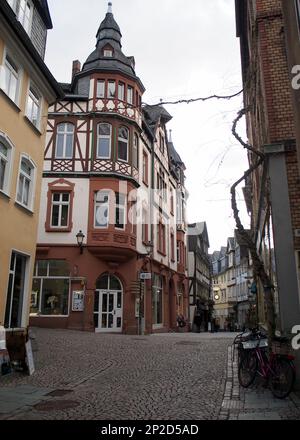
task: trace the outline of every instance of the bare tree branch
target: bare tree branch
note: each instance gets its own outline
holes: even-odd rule
[[[237,204],[236,195],[236,188],[244,181],[257,169],[264,164],[265,159],[265,155],[246,142],[244,142],[237,132],[237,123],[246,115],[250,108],[240,110],[237,117],[233,123],[232,132],[234,136],[243,147],[254,154],[257,157],[255,161],[239,180],[232,185],[231,190],[231,198],[232,208],[237,228],[241,237],[244,239],[249,249],[251,256],[255,273],[263,284],[265,300],[267,308],[267,320],[269,343],[270,350],[275,331],[275,317],[273,297],[274,287],[272,286],[272,282],[265,268],[265,266],[257,250],[256,244],[253,238],[245,229],[241,221]]]

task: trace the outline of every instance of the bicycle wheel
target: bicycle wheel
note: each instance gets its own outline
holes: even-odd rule
[[[252,384],[255,378],[257,371],[257,358],[255,352],[251,351],[247,352],[249,353],[244,353],[239,365],[238,372],[238,376],[239,382],[242,387],[247,388]]]
[[[289,395],[293,388],[295,380],[295,370],[292,362],[286,358],[282,357],[276,356],[273,361],[271,366],[270,379],[270,387],[273,394],[276,398],[283,399]]]

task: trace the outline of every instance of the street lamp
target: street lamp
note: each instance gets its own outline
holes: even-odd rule
[[[80,249],[80,254],[83,254],[83,243],[85,236],[81,230],[80,230],[78,234],[76,235],[77,241],[77,243]]]

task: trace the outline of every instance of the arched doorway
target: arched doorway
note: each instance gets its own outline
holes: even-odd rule
[[[121,333],[123,324],[123,288],[120,281],[117,277],[106,274],[97,279],[94,306],[94,319],[95,331],[99,333]]]

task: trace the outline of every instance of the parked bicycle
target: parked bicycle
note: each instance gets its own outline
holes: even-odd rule
[[[235,343],[238,349],[238,363],[239,361],[238,376],[240,385],[245,388],[249,387],[254,381],[256,376],[258,375],[268,381],[273,395],[278,398],[283,399],[289,395],[293,388],[296,376],[293,360],[296,359],[289,353],[288,344],[289,341],[286,338],[276,337],[273,342],[271,352],[269,352],[268,346],[268,342],[266,334],[257,329],[252,329],[246,334],[241,334],[236,338]]]

